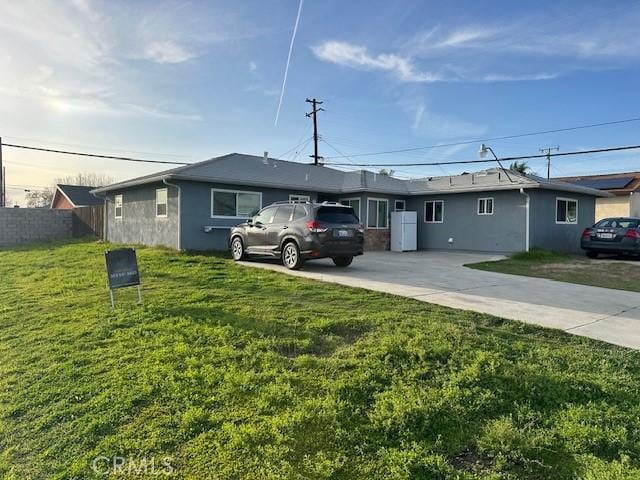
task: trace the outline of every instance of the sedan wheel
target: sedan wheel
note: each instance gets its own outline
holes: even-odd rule
[[[289,269],[294,270],[299,269],[302,265],[303,262],[301,258],[299,250],[297,246],[294,242],[288,242],[285,246],[282,252],[282,261],[285,267]]]
[[[231,246],[231,250],[232,256],[235,261],[239,261],[245,258],[244,249],[242,240],[240,237],[235,237],[232,242]]]

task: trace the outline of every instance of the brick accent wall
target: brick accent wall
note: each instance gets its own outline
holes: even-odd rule
[[[376,229],[366,229],[364,235],[364,247],[365,251],[386,250],[390,250],[390,230]]]
[[[0,247],[9,246],[30,242],[66,238],[72,237],[72,210],[55,210],[44,208],[39,209],[33,208],[0,208]]]

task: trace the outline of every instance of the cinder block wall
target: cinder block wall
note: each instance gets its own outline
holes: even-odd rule
[[[23,243],[56,239],[72,237],[72,210],[60,210],[28,208],[0,208],[0,247],[15,245]]]

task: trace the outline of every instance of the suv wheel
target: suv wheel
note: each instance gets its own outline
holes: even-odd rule
[[[599,255],[597,251],[589,250],[586,251],[586,255],[588,258],[595,259],[599,256],[597,255]]]
[[[342,256],[340,257],[333,257],[332,259],[334,263],[337,267],[345,267],[349,266],[352,262],[353,261],[353,257],[349,256]]]
[[[282,259],[283,265],[287,268],[291,270],[295,270],[300,268],[303,263],[298,246],[295,242],[291,241],[286,243],[282,251]]]
[[[245,258],[244,246],[242,240],[238,235],[232,241],[231,245],[231,249],[232,257],[235,261],[239,261]]]

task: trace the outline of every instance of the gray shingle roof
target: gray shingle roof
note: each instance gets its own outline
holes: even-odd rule
[[[281,160],[237,153],[233,153],[205,161],[172,169],[99,188],[93,191],[100,193],[163,180],[188,180],[274,188],[280,188],[342,194],[361,192],[383,193],[401,195],[417,195],[527,188],[542,188],[601,196],[608,196],[607,194],[593,189],[545,179],[538,177],[510,172],[511,181],[501,169],[491,169],[471,174],[408,180],[391,177],[364,170],[345,172],[328,167]]]
[[[105,201],[89,193],[97,187],[88,186],[70,185],[58,184],[56,186],[69,200],[75,207],[83,206],[102,205]]]

